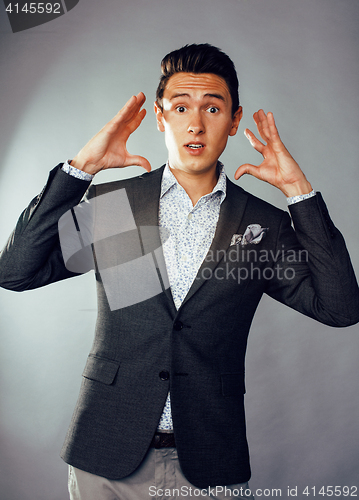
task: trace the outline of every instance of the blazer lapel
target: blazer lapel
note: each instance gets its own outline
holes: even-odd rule
[[[131,193],[131,198],[130,202],[133,209],[133,213],[137,226],[158,226],[159,204],[160,197],[162,176],[164,168],[164,165],[148,174],[145,173],[138,178],[138,183]]]
[[[154,230],[154,228],[159,226],[159,205],[161,189],[162,176],[165,165],[153,171],[149,174],[144,174],[139,177],[137,186],[130,194],[130,202],[133,209],[133,213],[137,226],[140,230],[142,241],[146,247],[146,241],[148,242],[151,249],[160,248],[162,244],[160,237],[159,230]],[[164,292],[170,304],[173,316],[176,311],[170,287],[167,287]],[[144,254],[149,248],[144,248]],[[162,268],[162,273],[168,272]],[[148,233],[146,228],[151,229]]]
[[[213,240],[207,255],[208,259],[204,260],[191,287],[182,304],[181,307],[195,294],[206,280],[206,276],[211,275],[218,264],[223,259],[223,255],[230,245],[233,234],[237,233],[244,213],[248,198],[247,193],[227,179],[227,190],[226,197],[221,206],[219,218]],[[217,261],[217,255],[221,257]],[[238,187],[240,190],[238,193]]]

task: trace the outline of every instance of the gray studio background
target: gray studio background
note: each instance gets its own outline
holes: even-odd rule
[[[22,209],[41,190],[52,167],[75,154],[99,128],[111,118],[133,93],[146,92],[148,116],[128,144],[131,153],[145,155],[155,169],[167,160],[163,137],[156,129],[152,108],[162,55],[186,43],[207,41],[224,49],[235,61],[241,82],[241,94],[244,116],[238,135],[231,138],[223,159],[230,178],[242,162],[260,163],[260,155],[253,151],[242,133],[245,127],[253,128],[252,113],[261,107],[273,111],[283,140],[315,188],[322,191],[332,217],[345,236],[357,273],[359,269],[358,202],[358,155],[359,4],[357,0],[105,0],[81,0],[73,10],[58,19],[28,31],[12,34],[2,3],[0,7],[1,77],[0,247],[4,245]],[[309,498],[301,493],[307,487],[329,486],[359,486],[359,401],[358,378],[359,328],[332,329],[304,317],[264,297],[254,322],[248,345],[246,410],[253,474],[251,488],[282,488],[282,497],[287,498],[287,487],[298,487],[298,498]],[[92,342],[96,311],[93,274],[20,294],[0,289],[0,418],[0,500],[66,500],[67,467],[58,456],[79,389],[83,367]],[[247,176],[238,182],[246,189],[285,209],[284,196],[273,188]],[[141,173],[140,167],[98,174],[97,183]]]

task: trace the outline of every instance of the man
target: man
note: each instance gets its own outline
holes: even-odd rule
[[[162,62],[162,76],[154,103],[158,129],[164,133],[169,156],[166,166],[152,172],[147,159],[127,153],[127,138],[139,127],[145,115],[143,93],[133,96],[116,116],[70,161],[55,167],[43,192],[27,207],[1,256],[1,285],[17,291],[34,288],[78,274],[95,265],[99,310],[94,344],[85,367],[80,395],[61,455],[70,466],[69,481],[70,497],[77,500],[168,498],[191,495],[212,498],[251,495],[247,483],[250,471],[244,412],[244,362],[248,331],[263,292],[307,315],[331,326],[348,326],[359,321],[359,291],[342,236],[331,221],[320,193],[316,193],[281,141],[272,114],[260,110],[253,116],[263,143],[249,130],[244,131],[253,146],[265,158],[259,166],[244,164],[236,170],[235,179],[247,173],[276,186],[288,197],[295,233],[288,214],[256,198],[229,181],[219,160],[229,136],[235,136],[243,113],[238,99],[238,81],[232,61],[220,50],[207,44],[186,46],[167,55]],[[118,279],[131,256],[140,265],[149,253],[155,254],[153,265],[162,287],[155,292],[148,286],[149,267],[132,268],[133,281],[146,274],[141,287],[151,289],[143,300],[116,303],[119,294],[124,301],[133,291],[133,283]],[[149,172],[137,178],[89,187],[85,202],[72,209],[83,198],[93,178],[102,169],[132,166],[136,164]],[[167,277],[163,273],[157,237],[146,239],[144,227],[159,226]],[[130,233],[132,217],[136,227],[136,237],[121,235]],[[104,204],[104,200],[118,197],[123,201]],[[114,220],[118,233],[110,226]]]

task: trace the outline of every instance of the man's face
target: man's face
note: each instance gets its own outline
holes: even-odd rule
[[[199,74],[180,72],[170,77],[165,88],[163,98],[163,112],[155,102],[155,110],[157,118],[158,129],[165,133],[165,140],[169,155],[169,163],[171,168],[180,170],[189,174],[201,174],[216,168],[217,161],[227,144],[228,136],[235,135],[242,115],[242,107],[232,117],[232,102],[229,90],[224,79],[214,74],[205,73]]]

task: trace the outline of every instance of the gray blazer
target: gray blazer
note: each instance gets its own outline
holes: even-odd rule
[[[94,343],[85,366],[80,394],[62,452],[63,459],[78,468],[112,479],[122,478],[133,472],[143,460],[157,426],[167,395],[170,389],[175,438],[181,467],[188,480],[197,487],[240,483],[249,480],[250,471],[244,412],[244,363],[248,331],[257,306],[264,293],[308,316],[331,326],[346,326],[359,322],[359,291],[343,238],[333,224],[320,194],[290,207],[295,232],[288,214],[255,197],[227,180],[227,195],[222,205],[215,235],[210,251],[179,310],[175,308],[169,288],[140,303],[114,310],[110,309],[99,270],[95,269],[98,298],[98,318]],[[51,172],[47,185],[23,213],[0,258],[0,285],[18,291],[34,288],[77,275],[65,267],[59,241],[57,222],[62,215],[80,202],[90,184],[65,174],[58,166]],[[88,194],[90,198],[125,188],[137,226],[157,226],[162,168],[133,179],[91,186]],[[250,224],[258,224],[269,230],[259,244],[231,245],[232,235],[243,235]],[[96,225],[114,215],[106,211],[96,215]]]

